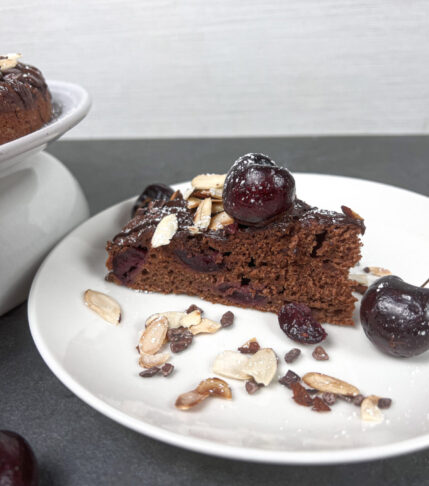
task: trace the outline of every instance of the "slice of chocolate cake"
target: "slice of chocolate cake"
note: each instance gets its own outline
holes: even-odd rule
[[[134,289],[167,293],[194,295],[213,302],[277,313],[286,302],[306,303],[311,309],[315,318],[322,322],[351,326],[355,299],[352,294],[355,283],[349,279],[349,271],[360,259],[360,236],[364,231],[363,219],[344,206],[343,213],[319,210],[296,198],[294,180],[286,169],[278,167],[264,155],[248,154],[237,161],[227,176],[213,175],[198,176],[192,182],[192,193],[184,196],[179,192],[174,193],[163,187],[156,191],[156,186],[150,186],[139,199],[135,216],[107,245],[108,257],[106,265],[109,270],[108,280]]]

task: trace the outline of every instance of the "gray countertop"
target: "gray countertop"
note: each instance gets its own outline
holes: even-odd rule
[[[329,486],[336,485],[371,485],[389,484],[413,486],[429,485],[429,450],[386,460],[339,466],[276,466],[233,461],[206,456],[176,448],[138,434],[114,422],[92,409],[64,387],[43,362],[30,336],[25,303],[0,318],[0,427],[16,431],[25,436],[33,446],[41,467],[41,485],[199,485],[276,485],[280,484]],[[88,198],[92,214],[139,192],[150,182],[172,183],[187,180],[197,173],[208,171],[225,171],[239,155],[252,151],[265,152],[294,171],[338,174],[384,182],[429,195],[429,137],[342,137],[334,138],[235,139],[55,142],[47,150],[62,160],[80,182]]]

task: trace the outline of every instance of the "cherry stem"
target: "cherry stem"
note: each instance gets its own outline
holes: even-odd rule
[[[421,286],[422,288],[426,286],[429,282],[429,277]]]

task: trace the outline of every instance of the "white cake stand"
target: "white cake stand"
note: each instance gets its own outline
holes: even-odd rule
[[[33,133],[0,146],[0,316],[26,299],[32,279],[39,265],[50,249],[66,234],[89,216],[88,204],[79,184],[73,176],[59,160],[42,151],[47,143],[58,138],[85,117],[90,107],[90,99],[88,94],[82,87],[69,83],[52,81],[48,83],[53,98],[55,117],[48,125]],[[58,272],[58,285],[61,281],[61,268]]]

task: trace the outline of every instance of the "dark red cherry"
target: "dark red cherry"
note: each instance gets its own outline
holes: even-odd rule
[[[3,430],[0,433],[0,486],[38,486],[38,470],[36,458],[28,442],[21,436],[14,432]]]
[[[418,355],[429,349],[429,289],[414,286],[405,282],[397,276],[389,275],[379,279],[370,286],[362,298],[360,313],[362,326],[368,338],[381,350],[388,354],[399,357],[409,357]]]
[[[252,153],[240,157],[234,164],[228,173],[225,181],[223,193],[223,200],[225,211],[239,223],[245,225],[262,226],[291,208],[295,200],[295,182],[293,177],[287,169],[280,167],[268,157],[262,154]]]
[[[137,210],[148,205],[150,201],[157,200],[163,200],[168,201],[174,192],[174,190],[170,187],[161,183],[155,183],[147,186],[138,198],[133,206],[131,216],[134,217]]]
[[[292,302],[284,305],[281,309],[278,316],[279,323],[281,328],[290,339],[302,344],[314,344],[323,341],[328,335],[321,325],[313,318],[311,310],[306,304]]]
[[[197,253],[185,250],[176,250],[175,252],[179,259],[186,265],[192,269],[198,272],[207,273],[214,272],[218,271],[223,268],[223,258],[220,252],[207,250],[205,253]]]
[[[122,283],[126,285],[133,282],[134,277],[140,272],[146,261],[147,248],[135,248],[131,247],[122,252],[117,254],[113,259],[112,264],[113,268],[112,269],[114,274]]]

